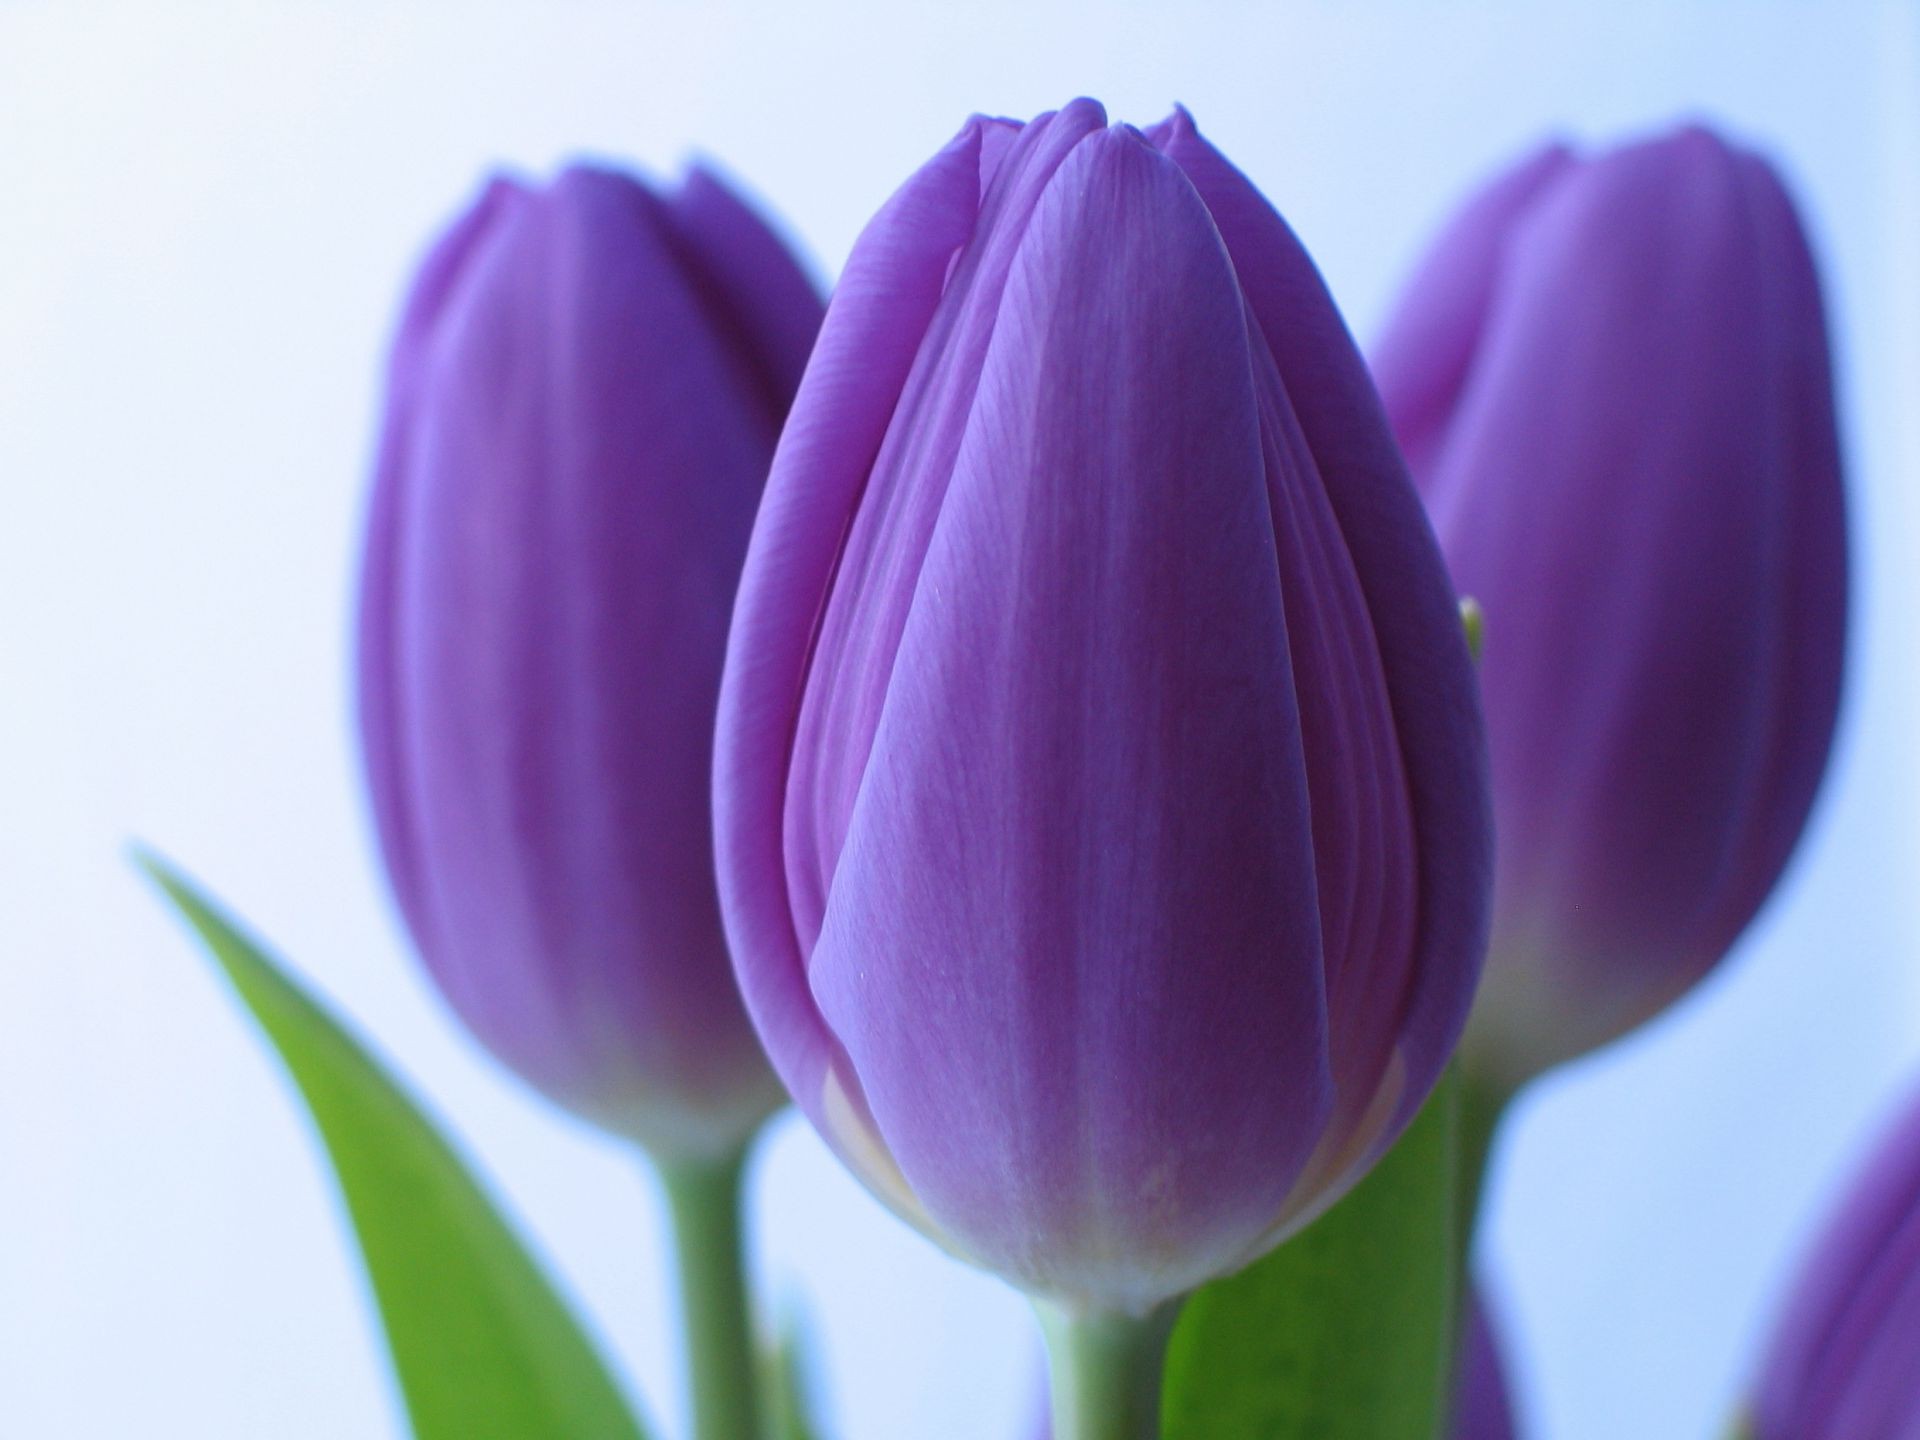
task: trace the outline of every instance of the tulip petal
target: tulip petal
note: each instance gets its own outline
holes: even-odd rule
[[[1388,407],[1394,435],[1417,482],[1424,478],[1469,376],[1490,303],[1500,281],[1508,239],[1515,221],[1577,163],[1567,146],[1556,142],[1542,147],[1475,196],[1441,234],[1406,286],[1406,299],[1372,353],[1372,372]]]
[[[415,934],[421,934],[431,915],[422,899],[421,865],[400,757],[400,730],[395,705],[402,674],[393,643],[392,624],[399,582],[394,566],[406,542],[400,530],[409,471],[405,461],[423,363],[435,326],[458,276],[503,214],[524,201],[525,191],[513,181],[496,178],[435,244],[423,262],[407,300],[393,344],[388,376],[388,402],[368,509],[358,625],[358,711],[371,807],[398,902]]]
[[[926,1208],[968,1254],[1032,1289],[1128,1309],[1155,1302],[1212,1274],[1273,1222],[1331,1104],[1308,806],[1245,314],[1230,263],[1192,186],[1134,134],[1117,128],[1082,140],[1044,189],[1009,273],[946,499],[914,588],[809,974],[822,1011],[846,1048],[887,1145]]]
[[[425,960],[463,1019],[509,1063],[571,1108],[666,1151],[734,1143],[776,1100],[731,978],[713,885],[706,764],[730,599],[779,415],[753,402],[747,365],[713,330],[682,270],[663,205],[637,183],[581,169],[513,207],[467,262],[420,355],[415,414],[407,428],[390,556],[373,560],[391,591],[369,611],[369,625],[386,626],[388,738],[368,734],[404,777],[419,874],[411,914]]]
[[[941,291],[951,258],[972,233],[978,204],[982,121],[970,124],[899,190],[865,228],[842,274],[773,463],[745,565],[727,653],[713,776],[717,855],[722,901],[741,985],[769,1056],[798,1103],[826,1133],[826,1083],[834,1045],[807,987],[804,953],[797,940],[782,851],[783,817],[796,702],[804,682],[815,628],[845,529]]]
[[[782,419],[795,393],[820,327],[822,306],[816,286],[796,262],[792,251],[756,212],[703,166],[694,166],[667,211],[679,240],[678,256],[718,333],[739,337],[738,353],[751,357],[770,413]]]
[[[1195,128],[1183,110],[1153,132],[1154,143],[1187,173],[1219,228],[1320,474],[1369,614],[1404,769],[1418,865],[1417,942],[1367,975],[1370,999],[1335,1009],[1366,1025],[1391,1016],[1405,1077],[1382,1076],[1381,1083],[1398,1085],[1387,1122],[1361,1159],[1376,1157],[1417,1111],[1450,1056],[1471,1003],[1488,924],[1487,880],[1492,864],[1484,736],[1458,610],[1434,538],[1393,444],[1363,362],[1306,251],[1271,205]]]
[[[1755,1414],[1758,1440],[1904,1440],[1920,1422],[1920,1096],[1916,1096],[1882,1139],[1803,1268],[1758,1374]]]
[[[1780,420],[1783,439],[1782,475],[1800,479],[1788,488],[1783,531],[1790,539],[1780,606],[1781,652],[1772,697],[1762,786],[1730,882],[1710,926],[1730,944],[1768,895],[1797,843],[1824,774],[1841,700],[1848,607],[1847,517],[1824,310],[1815,263],[1790,198],[1773,170],[1755,156],[1736,153],[1768,249],[1761,263],[1778,288],[1772,342],[1791,375]]]
[[[1490,638],[1481,671],[1496,761],[1501,897],[1486,1025],[1505,1063],[1522,1073],[1611,1038],[1670,1002],[1722,956],[1772,885],[1805,819],[1833,731],[1844,626],[1844,526],[1818,290],[1789,208],[1765,169],[1699,129],[1594,159],[1553,187],[1516,227],[1469,381],[1425,487],[1459,585],[1487,608]]]
[[[932,316],[836,562],[834,594],[858,596],[858,603],[827,603],[816,637],[794,743],[786,816],[788,880],[803,952],[814,943],[874,734],[917,576],[944,501],[1011,265],[1035,206],[1067,155],[1106,120],[1092,102],[1077,102],[1058,114],[1042,115],[1011,138],[989,126],[1002,153],[984,168],[976,240],[956,255],[938,308]]]
[[[1402,1016],[1396,1003],[1414,942],[1416,861],[1406,781],[1375,635],[1349,551],[1328,501],[1325,483],[1302,433],[1256,319],[1248,319],[1261,403],[1279,568],[1289,619],[1289,639],[1306,758],[1322,936],[1322,960],[1331,1019],[1333,1072],[1340,1090],[1333,1150],[1365,1122],[1379,1089],[1390,1074]]]

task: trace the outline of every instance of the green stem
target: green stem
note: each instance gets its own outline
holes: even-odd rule
[[[1167,1346],[1179,1306],[1173,1301],[1143,1317],[1073,1312],[1044,1303],[1035,1304],[1047,1342],[1052,1400],[1052,1440],[1159,1440],[1161,1388]]]
[[[1514,1093],[1512,1089],[1500,1083],[1487,1080],[1463,1065],[1460,1074],[1454,1213],[1456,1232],[1456,1251],[1463,1273],[1473,1242],[1484,1197],[1484,1189],[1499,1123]]]
[[[745,1274],[741,1217],[742,1182],[745,1148],[716,1161],[660,1165],[660,1172],[670,1209],[678,1269],[685,1352],[696,1440],[760,1440],[756,1350]]]

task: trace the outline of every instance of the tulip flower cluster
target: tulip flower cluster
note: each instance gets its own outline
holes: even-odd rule
[[[1551,146],[1494,180],[1444,229],[1367,364],[1299,238],[1184,112],[1138,131],[1084,99],[1027,123],[974,118],[874,214],[824,305],[775,231],[706,171],[669,193],[602,169],[490,186],[429,255],[400,324],[366,536],[358,695],[372,810],[399,907],[431,977],[482,1043],[552,1100],[642,1148],[661,1170],[678,1230],[700,1440],[761,1440],[737,1214],[742,1154],[784,1098],[900,1218],[1034,1298],[1049,1338],[1058,1440],[1138,1440],[1159,1434],[1161,1357],[1183,1300],[1319,1228],[1461,1069],[1459,1155],[1425,1180],[1455,1215],[1428,1306],[1459,1359],[1434,1371],[1426,1423],[1463,1440],[1525,1435],[1479,1297],[1456,1304],[1490,1135],[1519,1086],[1653,1018],[1723,960],[1776,885],[1813,806],[1835,729],[1848,618],[1845,509],[1821,288],[1794,203],[1767,161],[1700,127],[1590,156]],[[1754,1440],[1891,1440],[1920,1433],[1920,1111],[1914,1112],[1808,1272],[1754,1393]],[[1469,596],[1486,622],[1478,665],[1461,620]],[[1313,1384],[1273,1361],[1254,1384]]]

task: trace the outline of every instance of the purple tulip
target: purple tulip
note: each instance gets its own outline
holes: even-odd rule
[[[1752,1430],[1754,1440],[1911,1440],[1920,1435],[1920,1091],[1916,1091],[1900,1118],[1884,1138],[1808,1259],[1759,1371]]]
[[[819,298],[779,239],[715,178],[697,170],[670,196],[606,171],[574,168],[543,188],[496,181],[426,259],[397,336],[367,541],[360,637],[360,714],[375,818],[397,898],[428,968],[460,1016],[495,1054],[559,1103],[670,1158],[695,1158],[739,1145],[780,1098],[733,984],[712,876],[709,772],[711,732],[732,595],[771,453],[823,310]]]
[[[742,986],[769,1053],[802,1108],[867,1184],[949,1247],[1036,1294],[1101,1311],[1135,1313],[1253,1259],[1331,1202],[1390,1143],[1427,1094],[1452,1048],[1477,975],[1490,855],[1480,721],[1453,593],[1361,362],[1307,255],[1259,193],[1179,115],[1143,136],[1084,99],[1026,125],[974,119],[870,223],[850,258],[775,460],[735,613],[715,749],[721,893]]]
[[[1378,351],[1375,375],[1460,589],[1485,607],[1487,637],[1481,673],[1492,758],[1498,854],[1489,973],[1466,1042],[1472,1063],[1506,1086],[1628,1031],[1679,997],[1726,953],[1774,885],[1802,829],[1830,748],[1840,683],[1847,603],[1844,510],[1825,325],[1814,266],[1791,200],[1766,162],[1697,128],[1588,158],[1550,147],[1485,188],[1439,239]]]

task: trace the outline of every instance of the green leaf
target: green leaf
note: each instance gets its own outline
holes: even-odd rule
[[[816,1420],[814,1349],[809,1330],[797,1308],[787,1308],[774,1343],[762,1356],[762,1383],[769,1440],[824,1440],[825,1433]]]
[[[1166,1440],[1430,1440],[1441,1433],[1450,1387],[1453,1296],[1452,1221],[1457,1079],[1450,1073],[1393,1151],[1342,1202],[1290,1242],[1245,1271],[1197,1291],[1180,1316],[1171,1344],[1162,1399]]]
[[[424,1440],[642,1440],[643,1432],[591,1340],[451,1146],[356,1040],[167,863],[147,853],[136,858],[196,929],[284,1062],[321,1132],[359,1241],[414,1434]]]

